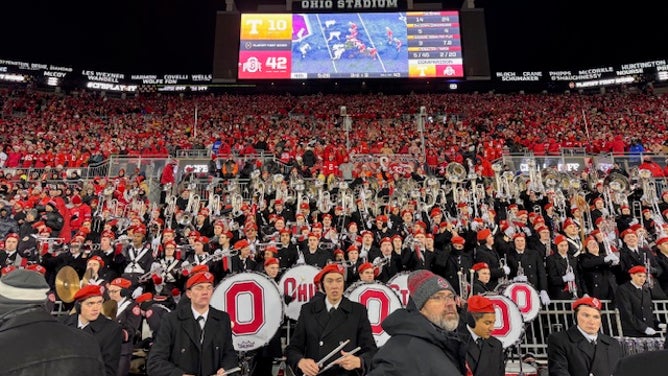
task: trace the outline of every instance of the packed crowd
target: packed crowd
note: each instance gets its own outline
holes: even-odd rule
[[[234,96],[105,98],[90,92],[64,96],[22,91],[4,91],[0,97],[5,153],[0,155],[5,168],[44,168],[43,175],[29,180],[3,177],[4,206],[0,210],[0,266],[5,274],[17,269],[33,269],[44,274],[54,300],[60,298],[53,293],[57,272],[71,265],[83,284],[75,300],[101,296],[128,310],[117,321],[123,326],[123,346],[131,348],[139,334],[134,316],[144,315],[154,333],[159,329],[159,308],[174,308],[195,283],[218,283],[231,274],[247,271],[263,272],[273,279],[297,265],[306,264],[325,269],[337,265],[348,287],[357,281],[388,281],[399,273],[427,269],[444,280],[455,295],[487,293],[506,280],[531,284],[543,303],[584,297],[615,300],[626,336],[654,336],[658,327],[651,306],[652,299],[665,299],[668,289],[668,192],[650,193],[643,174],[629,174],[619,166],[594,178],[589,169],[579,176],[570,176],[569,187],[513,179],[502,187],[490,164],[506,149],[528,148],[539,157],[566,147],[583,146],[592,152],[651,152],[662,156],[666,134],[664,97],[615,94],[603,96],[490,95],[326,96]],[[258,149],[271,151],[287,164],[307,167],[282,175],[257,164],[249,166],[250,185],[243,189],[225,180],[213,180],[208,193],[197,196],[188,181],[189,171],[178,171],[172,159],[162,171],[160,203],[148,201],[146,181],[140,170],[84,181],[51,183],[65,167],[84,166],[116,154],[166,157],[177,148],[206,148],[220,156],[252,154]],[[422,165],[400,173],[382,161],[352,174],[352,179],[341,183],[342,166],[352,154],[421,154],[419,135],[411,119],[402,116],[426,105],[426,165],[459,162],[464,172],[444,184],[433,186]],[[342,105],[353,116],[352,153],[344,148],[345,132],[337,112]],[[209,174],[227,178],[223,166],[213,157]],[[307,174],[317,171],[319,177],[300,189]],[[127,374],[129,357],[124,353],[119,363]],[[461,277],[472,269],[471,279]],[[651,174],[663,176],[661,168]]]
[[[664,155],[666,106],[666,97],[643,94],[570,95],[416,94],[402,96],[377,94],[359,95],[312,95],[308,96],[270,95],[251,96],[235,95],[174,96],[144,95],[128,98],[116,98],[83,91],[66,95],[50,94],[21,89],[0,89],[0,124],[3,152],[0,156],[0,165],[7,167],[77,167],[97,164],[114,154],[164,157],[178,149],[207,148],[216,145],[215,152],[221,156],[253,154],[261,149],[280,156],[284,162],[297,161],[311,144],[320,161],[326,161],[326,154],[336,151],[337,161],[353,154],[412,154],[421,156],[420,136],[413,117],[423,105],[426,109],[425,126],[426,162],[431,168],[453,160],[461,163],[467,153],[477,153],[489,161],[498,158],[505,148],[510,151],[529,150],[537,155],[556,154],[564,147],[584,147],[590,152],[637,153],[648,152]],[[346,151],[346,132],[340,114],[340,106],[345,106],[353,124],[349,134],[351,151]]]

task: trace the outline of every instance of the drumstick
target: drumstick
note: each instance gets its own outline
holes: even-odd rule
[[[224,373],[224,375],[228,375],[241,371],[241,369],[240,367],[236,367],[229,370],[226,370]],[[210,376],[217,376],[217,374],[214,374]]]
[[[336,360],[330,363],[319,372],[318,374],[322,373],[333,367],[339,359],[343,358],[343,356],[336,359]],[[357,353],[357,352],[361,350],[361,347],[357,347],[347,354],[348,355],[353,355]]]
[[[323,364],[333,356],[345,347],[350,341],[350,339],[348,339],[343,342],[337,347],[329,353],[317,363],[318,367],[322,367]]]

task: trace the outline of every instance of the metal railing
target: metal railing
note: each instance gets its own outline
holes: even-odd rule
[[[537,361],[547,361],[547,340],[550,334],[567,329],[576,324],[572,307],[572,301],[567,301],[553,301],[545,308],[540,311],[537,318],[526,326],[526,332],[521,345],[522,353],[532,353]],[[602,321],[601,331],[605,334],[617,338],[628,355],[644,351],[661,349],[663,345],[665,333],[661,332],[661,337],[649,337],[645,338],[623,337],[621,327],[619,313],[612,302],[607,300],[602,300],[603,307],[601,311]],[[664,300],[654,302],[654,315],[658,322],[668,323],[668,301]]]

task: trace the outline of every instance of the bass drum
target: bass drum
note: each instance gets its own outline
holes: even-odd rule
[[[409,291],[407,285],[407,279],[411,272],[406,271],[397,274],[388,280],[387,284],[390,288],[396,292],[400,299],[403,308],[407,306],[409,298]]]
[[[517,343],[521,338],[524,332],[524,322],[520,311],[516,304],[508,297],[501,295],[489,295],[485,294],[484,296],[491,300],[495,308],[496,320],[492,335],[501,341],[504,349]]]
[[[281,277],[279,283],[279,291],[282,296],[287,296],[291,298],[290,302],[285,308],[285,313],[288,318],[296,321],[299,317],[301,306],[311,300],[314,295],[318,291],[318,287],[313,282],[314,278],[321,269],[314,266],[302,264],[298,265],[286,270]]]
[[[384,331],[381,325],[385,318],[397,309],[403,308],[399,297],[393,289],[381,282],[357,282],[349,287],[344,294],[351,301],[360,303],[366,307],[369,320],[374,338],[377,346],[382,346],[391,336]]]
[[[231,275],[222,280],[213,293],[210,306],[228,313],[232,324],[233,345],[236,351],[248,351],[257,349],[266,345],[278,331],[283,320],[283,299],[275,282],[263,274],[252,272],[245,272]]]
[[[512,282],[508,283],[505,283],[498,286],[496,292],[510,298],[518,307],[522,315],[524,322],[532,322],[538,315],[541,308],[541,304],[539,295],[537,291],[530,283],[520,282]]]

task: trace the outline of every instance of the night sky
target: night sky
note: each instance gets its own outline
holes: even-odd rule
[[[212,69],[216,9],[224,10],[225,0],[119,0],[105,3],[55,0],[23,0],[4,2],[0,14],[0,58],[75,66],[89,69],[128,73],[210,73]],[[476,5],[485,7],[490,60],[493,71],[577,69],[668,58],[668,32],[662,12],[645,8],[617,7],[615,3],[598,0],[477,0]]]

